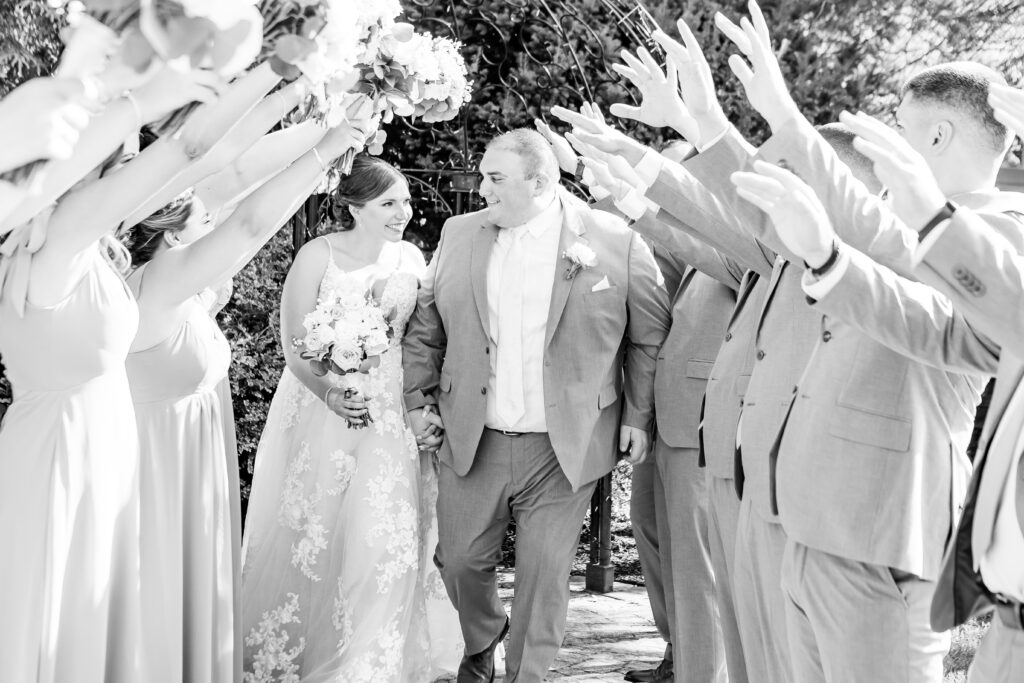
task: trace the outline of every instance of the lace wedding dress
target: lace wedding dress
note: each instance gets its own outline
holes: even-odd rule
[[[340,386],[355,386],[367,398],[373,422],[364,429],[352,429],[285,368],[275,395],[257,453],[243,548],[242,592],[245,683],[394,682],[422,682],[456,669],[463,651],[458,620],[432,560],[436,539],[436,479],[431,456],[420,454],[403,412],[401,338],[415,304],[418,280],[424,269],[422,254],[410,243],[387,243],[376,263],[350,272],[341,271],[330,258],[320,285],[320,295],[350,291],[371,292],[393,327],[394,336],[378,367],[365,374],[329,375]]]

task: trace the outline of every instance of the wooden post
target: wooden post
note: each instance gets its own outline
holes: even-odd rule
[[[586,577],[586,589],[594,592],[607,593],[613,591],[614,568],[611,562],[611,502],[612,476],[610,473],[598,481],[591,502],[590,537],[590,563],[587,568]]]

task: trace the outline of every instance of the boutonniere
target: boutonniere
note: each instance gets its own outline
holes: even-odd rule
[[[597,262],[597,258],[595,252],[588,246],[581,242],[576,242],[563,251],[562,258],[566,259],[569,263],[565,273],[565,279],[572,279],[582,269],[592,268]]]

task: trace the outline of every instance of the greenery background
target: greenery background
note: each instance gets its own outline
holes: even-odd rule
[[[484,142],[498,130],[528,125],[555,103],[577,107],[589,89],[604,108],[631,95],[606,67],[622,48],[636,49],[636,36],[622,16],[638,19],[637,3],[626,0],[464,0],[403,0],[410,21],[437,33],[455,32],[463,41],[475,89],[474,99],[459,118],[447,125],[423,130],[399,121],[388,126],[389,142],[383,157],[411,172],[418,212],[405,237],[429,253],[437,241],[441,224],[461,200],[463,210],[473,205],[474,195],[451,191],[461,169],[472,169]],[[1020,50],[1024,8],[1018,0],[765,0],[762,4],[795,99],[813,123],[831,122],[843,108],[887,115],[895,105],[899,83],[916,68],[943,61],[974,58],[1002,71],[1013,84],[1024,83],[1024,55]],[[293,252],[291,235],[284,229],[235,280],[235,296],[219,317],[233,349],[232,381],[243,493],[247,497],[255,449],[283,363],[277,332],[279,292]],[[0,96],[28,78],[50,73],[59,56],[62,13],[42,0],[0,0]],[[716,10],[735,18],[747,10],[741,0],[648,0],[644,5],[656,22],[674,34],[673,21],[683,16],[705,48],[725,109],[741,131],[757,143],[767,134],[764,122],[749,108],[725,61],[732,50],[712,24]],[[615,475],[614,550],[619,576],[639,576],[628,525],[628,465]],[[660,143],[665,132],[640,129],[633,132],[647,142]],[[0,366],[0,414],[11,393]],[[1019,147],[1008,156],[1007,165],[1020,165]]]

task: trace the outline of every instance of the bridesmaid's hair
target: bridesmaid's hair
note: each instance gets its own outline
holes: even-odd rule
[[[367,203],[382,195],[397,182],[401,181],[408,186],[408,180],[397,168],[377,157],[365,154],[359,154],[354,159],[351,171],[348,175],[341,177],[338,187],[327,207],[327,221],[335,230],[342,231],[351,230],[354,226],[354,219],[349,209],[351,205],[361,209]]]
[[[193,193],[190,189],[120,235],[131,256],[132,266],[137,268],[153,258],[164,234],[168,232],[178,232],[186,228],[193,211]]]

